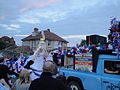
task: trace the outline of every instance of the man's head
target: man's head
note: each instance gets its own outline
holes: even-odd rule
[[[45,61],[44,65],[43,66],[43,72],[49,72],[53,74],[57,74],[57,68],[56,64],[52,61]]]

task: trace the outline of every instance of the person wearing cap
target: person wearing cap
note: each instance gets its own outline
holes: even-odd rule
[[[52,77],[52,75],[58,74],[57,73],[57,68],[56,64],[52,61],[45,61],[45,63],[43,65],[43,71],[40,77],[40,78],[33,80],[30,86],[29,90],[66,90],[66,88],[64,84],[64,83],[59,80],[57,80],[57,79]]]

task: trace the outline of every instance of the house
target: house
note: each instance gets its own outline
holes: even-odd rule
[[[86,41],[87,45],[92,44],[98,45],[96,44],[100,43],[101,45],[105,45],[107,41],[107,38],[103,36],[97,35],[89,35],[91,36],[86,36]]]
[[[45,41],[45,45],[47,50],[51,50],[57,48],[59,44],[62,48],[62,49],[66,49],[67,47],[67,43],[69,42],[65,40],[59,36],[51,32],[50,29],[46,29],[48,30],[43,30],[45,38],[44,43]],[[32,49],[34,50],[35,49],[36,50],[39,46],[40,42],[41,44],[42,42],[43,41],[39,40],[43,38],[42,31],[39,31],[38,28],[34,28],[34,32],[32,32],[32,34],[27,37],[23,38],[22,41],[22,46],[28,46]]]

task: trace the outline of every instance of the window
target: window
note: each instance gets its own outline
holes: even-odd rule
[[[113,74],[119,75],[118,74],[120,75],[120,61],[105,61],[104,64],[104,73]]]
[[[48,46],[51,46],[51,41],[48,41]]]

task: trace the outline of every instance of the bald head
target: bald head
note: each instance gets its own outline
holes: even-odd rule
[[[55,63],[51,61],[45,61],[44,65],[43,66],[43,72],[49,72],[53,74],[56,74],[57,72],[57,67]]]

